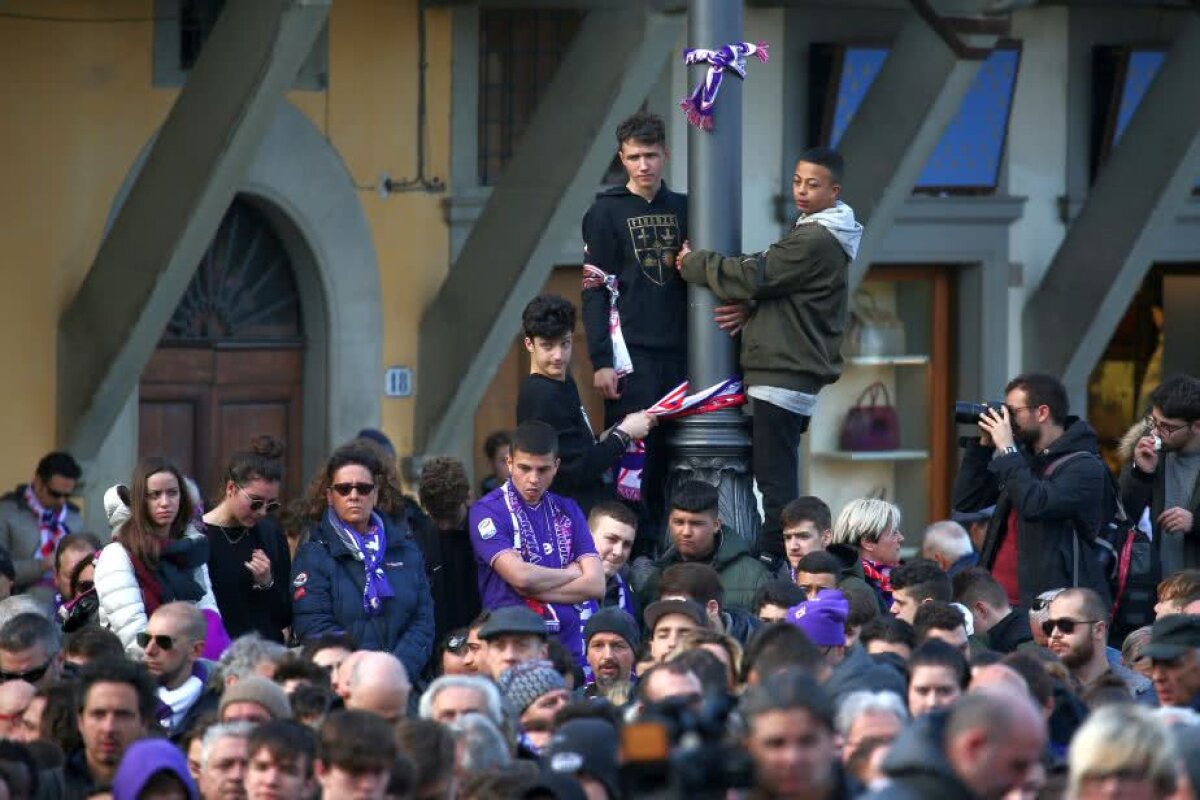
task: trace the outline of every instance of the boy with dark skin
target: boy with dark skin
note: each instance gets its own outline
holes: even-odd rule
[[[728,257],[713,252],[693,251],[685,240],[676,264],[684,281],[705,286],[726,303],[750,303],[751,309],[742,331],[741,362],[749,395],[753,400],[753,472],[764,499],[765,519],[759,546],[764,555],[784,557],[780,518],[783,507],[798,495],[798,450],[801,435],[807,430],[821,388],[839,379],[842,365],[841,346],[847,315],[847,268],[857,251],[863,230],[850,207],[839,199],[844,162],[838,153],[828,148],[814,148],[804,153],[796,165],[793,181],[793,196],[799,216],[795,225],[783,238],[761,253]]]

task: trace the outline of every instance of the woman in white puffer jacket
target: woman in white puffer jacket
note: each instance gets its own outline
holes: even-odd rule
[[[113,542],[104,548],[95,562],[95,585],[99,601],[99,622],[117,635],[131,658],[140,659],[144,643],[138,641],[155,609],[172,601],[190,601],[205,613],[211,634],[215,628],[224,634],[207,569],[208,539],[191,525],[193,506],[183,475],[175,466],[160,458],[143,459],[133,477],[132,489],[116,485],[105,493],[105,509],[113,529]],[[208,642],[215,647],[229,643],[226,636],[224,643]]]

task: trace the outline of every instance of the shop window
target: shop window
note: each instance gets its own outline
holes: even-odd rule
[[[153,82],[156,87],[178,87],[184,84],[226,5],[226,0],[155,0],[155,25]],[[309,56],[297,74],[293,88],[309,90],[324,90],[328,83],[328,38],[326,25],[320,33]]]
[[[478,181],[485,186],[496,184],[547,88],[550,84],[583,19],[583,12],[563,9],[485,9],[480,12],[478,138]]]
[[[985,193],[995,191],[1004,154],[1009,120],[1021,53],[1014,44],[994,50],[982,64],[957,113],[944,132],[916,184],[915,191],[925,193]],[[832,45],[814,45],[810,61],[812,79],[810,117],[816,125],[810,132],[810,140],[837,145],[885,62],[888,50],[880,47]]]

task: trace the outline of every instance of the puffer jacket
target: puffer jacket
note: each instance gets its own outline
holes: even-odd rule
[[[697,561],[713,567],[719,575],[724,592],[723,606],[740,608],[752,612],[754,599],[759,588],[770,579],[770,573],[764,564],[753,556],[742,538],[725,525],[716,535],[713,554],[707,559]],[[666,568],[685,561],[673,544],[654,564],[654,570],[643,590],[643,607],[658,599],[658,585],[661,574]]]
[[[385,517],[385,537],[384,568],[387,580],[395,596],[384,599],[382,613],[368,617],[363,608],[365,577],[363,563],[345,545],[326,519],[314,530],[310,540],[299,549],[293,562],[293,631],[300,640],[332,632],[348,632],[363,650],[387,651],[399,658],[411,677],[419,676],[431,654],[434,642],[434,622],[433,601],[420,548],[400,518]]]
[[[22,591],[35,584],[40,580],[44,572],[42,560],[33,555],[41,543],[41,535],[38,519],[25,500],[26,485],[22,484],[0,498],[0,544],[9,554],[13,561],[15,569],[14,591]],[[75,505],[68,503],[65,524],[70,531],[77,532],[83,529],[83,525],[79,510]]]
[[[99,603],[99,623],[116,634],[130,659],[141,660],[142,652],[136,641],[137,634],[145,630],[148,622],[142,592],[128,551],[116,540],[102,549],[95,562],[94,581]],[[193,570],[192,578],[204,591],[204,595],[196,604],[210,622],[212,617],[220,618],[206,564]],[[122,504],[108,502],[106,497],[106,510],[114,535],[129,517],[128,509]],[[184,535],[191,538],[205,539],[204,535],[190,525]]]

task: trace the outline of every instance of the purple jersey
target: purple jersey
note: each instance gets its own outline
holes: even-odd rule
[[[585,517],[577,504],[572,500],[547,492],[537,506],[528,506],[509,481],[479,500],[470,509],[469,532],[477,563],[479,590],[483,608],[491,609],[515,605],[526,605],[541,614],[547,622],[547,627],[574,656],[581,668],[586,667],[582,634],[583,623],[597,607],[593,601],[577,604],[541,603],[535,599],[523,597],[493,569],[494,562],[502,553],[515,552],[527,563],[547,568],[564,568],[586,556],[598,557]]]

